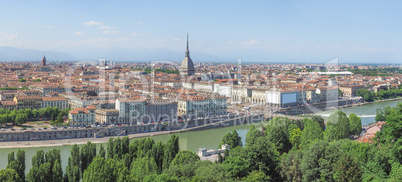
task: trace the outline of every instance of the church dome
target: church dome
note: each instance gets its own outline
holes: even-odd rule
[[[181,65],[182,68],[188,68],[190,71],[190,69],[194,70],[194,66],[192,61],[190,57],[185,57],[182,62]]]

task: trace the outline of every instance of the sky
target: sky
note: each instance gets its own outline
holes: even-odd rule
[[[175,51],[183,51],[184,56],[186,33],[190,35],[190,51],[203,53],[219,57],[234,58],[240,57],[244,60],[256,62],[321,62],[335,58],[345,63],[400,63],[402,56],[402,26],[400,22],[402,1],[372,1],[368,0],[344,1],[244,1],[176,1],[172,0],[130,1],[80,1],[76,0],[62,1],[45,1],[41,0],[29,1],[12,1],[0,0],[0,46],[9,46],[23,49],[50,50],[68,53],[73,55],[100,54],[106,50],[129,49],[165,49]]]

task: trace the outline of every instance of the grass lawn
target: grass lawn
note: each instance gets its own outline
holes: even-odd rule
[[[25,124],[38,124],[39,125],[46,124],[46,122],[44,121],[36,121],[32,122],[28,122]]]

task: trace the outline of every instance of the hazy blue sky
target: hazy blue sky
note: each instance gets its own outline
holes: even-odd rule
[[[338,56],[342,62],[390,62],[399,63],[402,57],[402,44],[401,1],[320,1],[175,1],[171,0],[155,1],[56,1],[29,0],[31,1],[0,1],[0,46],[11,46],[25,49],[52,50],[70,53],[84,53],[88,51],[96,52],[111,48],[162,48],[176,51],[185,49],[185,36],[188,31],[190,35],[190,50],[222,57],[241,57],[246,60],[257,61],[309,61],[328,60]]]

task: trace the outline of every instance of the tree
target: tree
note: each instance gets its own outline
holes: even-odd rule
[[[338,96],[342,97],[344,94],[342,90],[338,89]]]
[[[261,171],[268,176],[274,181],[277,181],[281,179],[279,172],[279,154],[274,145],[266,140],[264,137],[261,137],[256,140],[254,144],[248,145],[242,150],[241,157],[245,159],[245,164],[247,172],[257,171]]]
[[[227,157],[222,164],[229,177],[234,178],[242,178],[247,176],[248,174],[248,170],[246,160],[243,156],[243,152],[244,148],[238,147],[237,148],[231,149],[230,152],[230,157]]]
[[[125,181],[129,181],[129,172],[127,168],[120,162],[113,159],[105,159],[100,157],[96,157],[91,163],[85,171],[84,170],[82,181],[85,182],[100,181],[98,182],[105,181],[115,181],[120,182]],[[132,179],[132,181],[137,181],[134,179]]]
[[[251,125],[248,132],[247,131],[245,142],[246,140],[246,146],[249,145],[250,145],[254,144],[257,139],[263,136],[260,130],[256,129],[254,125]]]
[[[45,162],[44,155],[45,157],[44,151],[42,150],[38,151],[37,150],[37,154],[32,158],[32,167],[29,171],[27,175],[27,181],[31,182],[40,181],[52,181],[52,170],[51,165],[49,162]]]
[[[341,145],[338,143],[330,143],[325,149],[325,156],[319,159],[319,166],[320,170],[321,180],[324,179],[324,181],[330,182],[334,181],[333,178],[333,176],[335,172],[334,168],[334,164],[339,161],[340,156],[344,155],[344,153],[342,149],[341,150]]]
[[[282,177],[285,181],[301,181],[302,179],[302,173],[300,167],[302,160],[302,151],[300,150],[293,150],[288,153],[290,154],[285,154],[282,156],[281,167],[281,171],[280,173]]]
[[[81,172],[85,172],[84,171],[90,164],[95,157],[96,155],[96,145],[88,141],[86,145],[82,146],[81,151],[80,158],[81,156]]]
[[[371,91],[369,91],[366,89],[360,89],[356,90],[356,96],[358,96],[362,97],[366,94],[370,92]]]
[[[0,172],[0,181],[15,182],[22,182],[22,180],[16,171],[12,169],[8,168],[4,169],[1,169]]]
[[[340,140],[338,139],[348,138],[350,133],[350,124],[349,120],[347,116],[344,112],[340,111],[336,111],[335,113],[331,114],[329,118],[328,117],[327,128],[325,132],[325,139],[329,141]]]
[[[122,138],[118,137],[114,139],[113,144],[114,149],[113,150],[114,157],[112,157],[116,160],[120,160],[122,157],[122,150],[121,139]]]
[[[299,129],[301,128],[296,128],[298,129],[294,129],[290,131],[289,136],[289,140],[292,146],[292,148],[298,150],[300,148],[302,133],[303,132]]]
[[[17,154],[17,158],[15,158],[14,152],[12,152],[9,154],[8,155],[8,163],[6,168],[9,169],[13,169],[18,175],[21,179],[21,180],[25,181],[25,151],[21,149],[18,149]]]
[[[303,148],[307,148],[310,144],[317,140],[322,140],[323,138],[323,132],[318,122],[315,122],[311,120],[306,120],[304,124],[304,129],[302,132],[301,140],[301,144]]]
[[[132,163],[131,170],[131,175],[136,178],[140,180],[144,179],[144,177],[148,175],[157,174],[158,168],[156,163],[153,158],[143,157],[144,158],[137,159]]]
[[[26,79],[22,78],[18,81],[21,82],[26,82]]]
[[[25,162],[25,151],[21,149],[18,149],[17,154],[17,160],[16,158],[17,165],[17,169],[16,171],[20,177],[22,181],[25,181],[25,171],[26,167]]]
[[[109,140],[107,146],[107,158],[110,159],[114,157],[114,140],[113,138],[109,138]]]
[[[400,163],[396,162],[394,162],[392,166],[392,170],[389,176],[390,176],[390,180],[388,181],[395,182],[402,181],[402,165]]]
[[[222,165],[214,163],[213,163],[210,161],[200,161],[195,164],[196,166],[195,173],[195,177],[199,177],[200,178],[204,181],[216,181],[214,182],[222,181],[226,181],[227,179],[226,174],[225,176],[225,171]]]
[[[292,148],[292,146],[289,140],[289,138],[285,127],[280,125],[273,125],[270,130],[265,130],[265,132],[264,132],[268,141],[270,141],[276,148],[280,154],[287,152]]]
[[[28,118],[26,114],[17,114],[15,120],[15,124],[16,122],[19,126],[20,125],[27,122]]]
[[[78,182],[80,179],[80,174],[81,160],[79,148],[77,144],[76,144],[72,147],[70,156],[68,159],[68,163],[66,169],[66,173],[69,182]]]
[[[152,152],[152,156],[154,159],[158,167],[158,173],[162,172],[162,168],[164,156],[165,146],[160,140],[156,145],[153,146]]]
[[[398,162],[402,163],[402,138],[398,139],[393,145],[392,148],[392,152],[393,156]]]
[[[57,117],[57,122],[58,124],[62,124],[64,120],[63,119],[63,115],[64,117],[63,113],[59,113]]]
[[[369,102],[373,100],[372,95],[370,93],[366,93],[366,95],[365,93],[363,97],[364,101]]]
[[[368,155],[369,157],[364,167],[365,174],[363,174],[363,178],[367,178],[367,174],[369,174],[372,176],[380,178],[387,178],[389,173],[391,172],[392,166],[392,159],[393,161],[392,153],[389,147],[383,146],[380,147],[375,145],[371,145],[369,151]]]
[[[157,181],[166,182],[176,182],[180,181],[181,178],[177,177],[178,176],[173,176],[166,174],[162,174],[158,175],[155,174],[151,175],[147,175],[143,180],[143,182],[153,182]]]
[[[304,151],[303,156],[303,158],[301,164],[301,169],[303,176],[303,181],[320,181],[321,177],[320,169],[319,160],[324,157],[325,153],[325,149],[328,144],[327,142],[321,141],[317,141],[313,143]]]
[[[222,148],[220,147],[224,144],[226,144],[230,145],[230,148],[234,148],[238,146],[242,146],[242,143],[241,138],[235,129],[234,131],[233,129],[232,133],[227,133],[223,138],[221,143],[220,143],[218,148]]]
[[[121,145],[122,155],[129,153],[129,138],[130,137],[126,136],[122,138]]]
[[[33,109],[32,112],[32,117],[34,118],[38,118],[39,117],[39,113],[37,109]]]
[[[29,109],[25,109],[24,112],[27,116],[28,120],[29,120],[33,117],[32,110],[28,108]]]
[[[174,135],[171,135],[171,137],[168,141],[165,146],[164,156],[163,163],[163,169],[165,169],[169,168],[171,161],[175,158],[176,154],[180,151],[179,144],[179,140],[178,136]]]
[[[376,137],[378,134],[382,136],[384,141],[395,141],[402,137],[402,103],[398,103],[396,107],[390,110],[390,112],[386,117],[386,123],[383,127],[382,131],[376,133]]]
[[[361,181],[362,176],[360,166],[357,161],[350,156],[348,155],[343,155],[339,160],[334,167],[335,172],[336,171],[334,175],[334,180],[342,182],[347,181],[353,182],[357,181]]]
[[[385,121],[387,116],[393,111],[393,108],[390,106],[388,105],[386,106],[382,109],[380,109],[380,108],[376,110],[376,114],[375,121]]]
[[[99,151],[99,156],[103,158],[105,158],[106,154],[106,152],[102,144],[101,145]]]
[[[242,178],[242,181],[244,182],[248,182],[265,181],[270,181],[270,177],[269,176],[265,176],[267,175],[261,171],[255,171],[251,172],[247,177]]]
[[[63,177],[63,173],[61,165],[58,159],[54,162],[52,170],[53,179],[52,177],[53,180],[51,181],[62,181]]]
[[[325,125],[324,118],[320,116],[314,115],[311,120],[318,123],[321,128],[322,128],[322,131],[325,131]]]
[[[349,115],[350,127],[350,134],[353,135],[360,135],[361,131],[362,131],[362,127],[361,118],[356,116],[357,115],[353,113]]]
[[[191,163],[194,163],[200,160],[199,156],[195,153],[191,151],[187,150],[181,150],[175,157],[172,161],[170,165],[176,166],[180,166]]]

